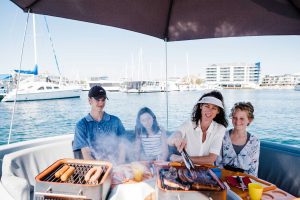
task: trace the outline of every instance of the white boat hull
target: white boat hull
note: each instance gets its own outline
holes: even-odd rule
[[[20,92],[17,94],[17,98],[16,101],[25,101],[44,100],[56,99],[73,98],[79,98],[81,93],[81,89],[65,89],[61,90],[53,91],[31,92],[28,92],[24,93]],[[4,97],[2,101],[5,102],[13,102],[15,98],[15,93],[11,92]]]
[[[62,85],[50,82],[48,82],[32,80],[30,78],[20,82],[20,85],[18,90],[17,91],[17,97],[16,94],[16,89],[14,89],[8,93],[7,94],[2,100],[4,102],[13,102],[16,98],[16,101],[26,101],[45,100],[56,99],[73,98],[80,97],[81,92],[81,88],[79,86],[73,85]]]

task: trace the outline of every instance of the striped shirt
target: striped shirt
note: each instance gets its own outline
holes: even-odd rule
[[[141,137],[141,141],[143,152],[144,155],[146,160],[156,160],[158,156],[162,154],[162,142],[161,138],[162,136],[162,132],[160,131],[157,133],[152,135],[148,135],[148,138],[146,134],[141,134],[140,139]]]

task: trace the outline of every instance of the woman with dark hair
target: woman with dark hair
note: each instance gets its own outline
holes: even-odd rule
[[[239,102],[235,103],[231,111],[230,117],[232,118],[233,129],[226,131],[223,141],[221,152],[217,159],[216,164],[217,166],[234,171],[244,172],[257,177],[258,170],[260,149],[260,140],[253,135],[247,132],[247,127],[250,125],[254,118],[254,109],[253,105],[249,102]]]
[[[149,107],[145,107],[140,109],[137,115],[136,122],[135,130],[136,134],[136,148],[138,156],[138,160],[166,160],[168,155],[168,151],[167,142],[166,132],[163,128],[159,126],[155,115]]]
[[[191,119],[183,123],[179,128],[168,140],[168,144],[171,146],[175,146],[180,153],[184,147],[187,152],[191,157],[192,161],[197,164],[213,164],[219,155],[222,144],[222,140],[224,136],[228,123],[225,116],[223,97],[219,91],[214,90],[201,96],[196,105],[194,106]],[[175,161],[182,161],[182,157],[174,154],[170,155],[170,160]]]

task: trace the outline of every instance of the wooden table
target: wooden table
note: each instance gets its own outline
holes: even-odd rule
[[[221,180],[224,182],[226,182],[226,177],[229,176],[242,176],[240,177],[246,176],[255,181],[264,185],[265,185],[263,192],[262,199],[263,200],[274,199],[283,200],[287,200],[294,199],[296,198],[292,195],[276,187],[277,186],[273,184],[253,176],[243,173],[230,171],[228,170],[222,169],[222,175]],[[231,187],[230,185],[230,189],[237,194],[244,200],[246,200],[250,199],[249,196],[248,190],[242,191],[243,190],[236,187]]]

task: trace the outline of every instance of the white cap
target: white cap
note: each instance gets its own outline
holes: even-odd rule
[[[217,98],[210,96],[206,96],[208,97],[203,97],[202,99],[197,102],[198,103],[206,103],[213,104],[223,109],[224,109],[222,102]]]

